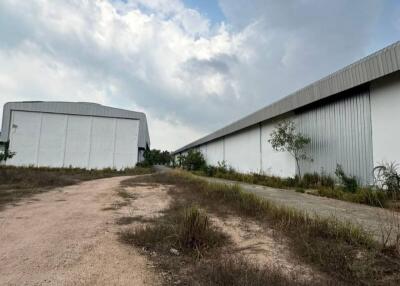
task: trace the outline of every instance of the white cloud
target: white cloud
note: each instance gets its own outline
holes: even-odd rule
[[[350,62],[362,54],[381,4],[371,0],[348,2],[343,0],[321,4],[317,0],[280,2],[259,0],[250,5],[244,0],[233,1],[219,0],[227,19],[227,23],[213,23],[198,11],[188,8],[179,0],[72,0],[68,1],[40,0],[24,1],[2,0],[0,4],[0,104],[16,100],[55,100],[88,101],[145,111],[148,116],[153,147],[174,149],[206,133],[285,95],[289,92]]]
[[[150,130],[151,144],[157,144],[154,146],[160,146],[167,150],[176,150],[177,146],[181,146],[185,145],[192,140],[201,136],[202,134],[191,127],[184,124],[175,120],[161,120],[156,117],[148,118],[149,130]]]
[[[126,107],[127,102],[132,106],[143,109],[149,113],[149,117],[156,117],[155,122],[166,120],[164,124],[173,124],[169,118],[176,116],[182,121],[188,120],[188,125],[193,122],[191,118],[181,116],[177,108],[181,108],[200,97],[220,95],[229,83],[222,74],[215,74],[211,71],[201,74],[191,74],[186,63],[195,60],[209,59],[221,55],[232,55],[239,51],[236,47],[238,40],[228,32],[224,26],[210,27],[209,21],[196,11],[184,7],[180,1],[130,1],[127,5],[117,2],[115,7],[108,1],[40,1],[24,2],[4,1],[0,8],[2,16],[6,16],[9,26],[0,30],[3,43],[0,55],[2,71],[8,77],[2,76],[0,83],[0,93],[8,95],[1,98],[0,104],[10,100],[69,100],[92,101]],[[152,140],[156,146],[162,146],[163,140]],[[22,31],[19,35],[15,36],[14,31]],[[15,82],[24,83],[16,87]],[[143,6],[150,10],[143,12]],[[154,131],[156,139],[159,131]],[[187,134],[199,134],[194,131]],[[187,129],[183,123],[182,130]]]

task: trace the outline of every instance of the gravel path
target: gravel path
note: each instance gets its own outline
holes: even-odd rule
[[[243,190],[247,191],[274,202],[301,210],[313,214],[323,217],[334,217],[342,221],[348,221],[359,226],[372,233],[374,237],[378,242],[382,241],[382,233],[387,233],[392,228],[397,228],[392,231],[391,239],[395,239],[395,233],[399,231],[400,217],[398,212],[392,212],[385,209],[347,202],[323,197],[300,193],[290,190],[285,190],[256,185],[249,184],[214,178],[200,177],[210,182],[215,182],[229,184],[237,184],[241,186]]]
[[[22,201],[16,206],[9,206],[0,212],[0,285],[159,285],[158,276],[154,272],[151,263],[134,248],[118,242],[117,234],[118,228],[114,222],[119,212],[102,210],[118,199],[114,190],[125,177],[115,177],[90,181],[40,194]]]

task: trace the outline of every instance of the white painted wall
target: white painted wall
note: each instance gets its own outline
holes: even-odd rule
[[[254,172],[260,172],[261,163],[260,158],[260,132],[259,125],[235,134],[225,137],[225,161],[227,165],[232,167],[239,172],[245,172],[243,173]]]
[[[57,114],[18,111],[13,111],[11,117],[10,150],[17,153],[12,159],[8,160],[7,164],[20,166],[25,165],[56,167],[64,167],[99,168],[113,167],[118,169],[135,166],[138,154],[138,141],[139,121],[137,120]]]
[[[91,131],[92,117],[84,116],[77,116],[69,115],[68,118],[66,142],[66,146],[64,160],[64,167],[72,166],[82,168],[87,168],[89,165],[90,143],[91,145]]]
[[[114,119],[97,117],[99,118],[93,118],[92,122],[91,133],[91,146],[89,160],[89,169],[100,169],[108,167],[113,166],[114,147],[115,137],[115,125],[116,121]]]
[[[219,162],[225,161],[226,165],[233,167],[236,171],[244,173],[257,172],[261,172],[270,175],[284,177],[295,176],[296,172],[295,162],[291,155],[285,152],[278,152],[273,150],[269,142],[270,135],[276,124],[276,122],[262,124],[261,129],[258,125],[251,128],[216,141],[211,142],[201,146],[196,149],[202,152],[207,162],[207,164],[217,166]]]
[[[371,109],[372,131],[373,155],[374,165],[378,165],[383,161],[389,162],[393,161],[400,162],[400,135],[399,131],[400,125],[400,73],[397,73],[391,76],[377,80],[371,83],[370,91]]]
[[[206,158],[207,164],[214,166],[217,166],[219,161],[220,162],[224,161],[224,146],[223,139],[216,141],[207,144],[206,150],[207,154]]]
[[[116,122],[115,142],[114,155],[114,166],[118,169],[120,169],[132,166],[133,161],[135,166],[138,156],[138,142],[139,120],[121,119],[117,119]]]
[[[295,161],[289,153],[285,152],[278,152],[272,149],[271,144],[267,141],[270,139],[270,135],[274,128],[277,122],[269,122],[263,124],[261,129],[262,149],[262,170],[264,174],[282,177],[292,177],[296,175],[296,168]]]
[[[41,123],[41,113],[16,112],[12,112],[11,116],[10,133],[10,144],[9,149],[13,152],[18,152],[12,159],[7,160],[7,165],[36,165],[37,161],[38,153],[38,147],[40,135]]]
[[[65,135],[67,120],[67,115],[43,114],[41,120],[42,122],[40,130],[40,140],[38,146],[37,165],[40,166],[58,167],[63,165],[64,154],[65,144]]]
[[[207,163],[207,144],[203,145],[201,145],[198,149],[203,155],[203,156]]]

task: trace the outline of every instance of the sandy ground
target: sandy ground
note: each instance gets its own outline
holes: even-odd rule
[[[265,229],[250,219],[245,219],[235,216],[230,216],[223,219],[213,216],[211,218],[214,225],[230,236],[234,245],[234,252],[247,257],[249,261],[257,264],[261,267],[267,267],[270,269],[279,269],[289,277],[296,277],[303,281],[310,281],[316,279],[320,281],[324,281],[324,275],[320,273],[308,265],[293,256],[290,251],[286,241],[274,233],[272,229]]]
[[[10,206],[0,212],[0,285],[159,285],[160,281],[150,261],[136,249],[118,242],[117,233],[120,227],[115,224],[115,220],[124,210],[105,211],[104,208],[109,207],[111,203],[119,199],[114,190],[125,177],[115,177],[85,182],[78,185],[62,188],[58,190],[40,194],[21,202],[16,206]]]
[[[129,216],[137,218],[148,219],[152,219],[162,215],[162,211],[168,208],[171,202],[171,198],[168,194],[169,187],[155,184],[144,184],[140,186],[130,187],[123,188],[130,193],[135,195],[135,199],[131,201],[129,206],[121,209],[120,213]]]

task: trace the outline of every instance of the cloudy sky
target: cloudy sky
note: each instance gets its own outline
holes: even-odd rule
[[[0,106],[9,101],[34,100],[86,101],[146,112],[149,122],[152,147],[173,150],[264,106],[358,59],[400,39],[400,0],[251,0],[43,0],[0,0]]]

